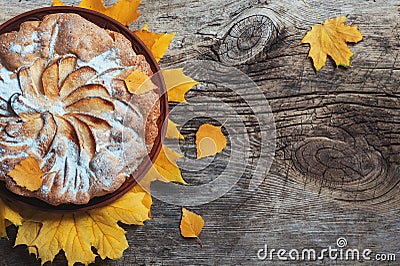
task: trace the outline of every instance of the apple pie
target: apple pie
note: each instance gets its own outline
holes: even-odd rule
[[[135,53],[131,42],[121,34],[101,28],[78,15],[69,13],[59,13],[45,16],[41,21],[30,21],[22,23],[19,30],[0,35],[0,162],[2,166],[0,170],[0,178],[13,193],[28,197],[34,197],[53,205],[66,204],[86,204],[92,198],[114,192],[130,177],[150,151],[158,134],[157,120],[160,114],[159,92],[157,88],[140,95],[133,94],[128,91],[124,80],[136,69],[149,76],[153,74],[150,66],[143,56]],[[43,184],[38,190],[32,191],[18,185],[8,174],[15,166],[28,157],[36,158],[43,174]]]

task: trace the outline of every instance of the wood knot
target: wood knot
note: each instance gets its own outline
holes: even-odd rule
[[[335,199],[347,202],[367,203],[366,205],[371,206],[380,203],[389,203],[393,206],[393,199],[398,200],[399,189],[397,177],[399,171],[399,167],[388,164],[379,151],[370,146],[364,137],[358,135],[353,137],[349,132],[339,128],[327,127],[326,128],[314,130],[313,135],[296,144],[292,152],[292,161],[296,169],[301,172],[306,186],[313,187],[320,193],[327,193],[332,194]]]
[[[257,55],[270,45],[277,35],[277,30],[272,20],[268,16],[259,14],[260,15],[250,15],[240,19],[233,24],[222,39],[218,52],[221,62],[227,65],[235,65],[243,63]]]

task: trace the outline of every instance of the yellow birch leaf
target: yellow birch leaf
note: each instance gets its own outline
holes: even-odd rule
[[[183,68],[178,68],[176,69],[162,70],[163,79],[164,78],[168,94],[168,98],[169,102],[187,102],[184,97],[185,93],[193,87],[200,83],[187,76],[183,72]]]
[[[17,226],[21,225],[23,221],[23,219],[20,214],[12,209],[0,198],[0,237],[5,237],[7,236],[6,231],[6,221],[8,221]]]
[[[89,9],[99,12],[113,18],[126,26],[127,26],[138,18],[140,15],[137,11],[138,7],[140,3],[140,0],[120,0],[112,6],[108,7],[105,6],[102,0],[82,0],[78,7]],[[60,0],[53,0],[53,6],[65,6],[65,4]]]
[[[346,43],[349,42],[356,43],[362,40],[362,36],[357,27],[345,25],[346,16],[336,18],[328,19],[323,23],[312,26],[312,28],[305,36],[302,40],[302,43],[309,43],[310,45],[309,57],[312,58],[316,71],[319,71],[326,63],[327,54],[334,60],[337,66],[342,66],[346,67],[350,66],[351,60],[353,54]]]
[[[168,119],[168,123],[167,127],[166,138],[184,139],[183,135],[179,132],[178,128],[176,127],[180,126],[172,121],[173,120]]]
[[[147,76],[144,72],[138,70],[134,70],[125,80],[125,82],[129,92],[134,93],[138,95],[140,95],[149,91],[153,90],[158,87],[152,82],[151,77]]]
[[[35,158],[29,157],[23,160],[18,164],[14,168],[14,169],[7,174],[9,176],[15,181],[18,186],[24,187],[30,191],[34,191],[39,189],[42,186],[43,180],[42,178],[44,174],[41,170],[38,162]]]
[[[182,216],[180,224],[180,231],[182,236],[188,238],[198,238],[200,242],[201,247],[202,246],[202,242],[200,241],[199,236],[205,223],[204,220],[201,216],[190,211],[185,208],[182,208]]]
[[[170,33],[172,34],[164,33],[155,33],[148,31],[148,25],[145,25],[143,29],[134,31],[134,32],[141,40],[151,52],[156,60],[157,62],[163,57],[176,33]]]
[[[196,134],[196,138],[197,158],[201,158],[214,155],[221,152],[226,147],[227,143],[226,138],[222,132],[220,126],[215,126],[208,124],[202,124],[199,128]]]

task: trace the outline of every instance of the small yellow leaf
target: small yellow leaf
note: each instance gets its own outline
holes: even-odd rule
[[[29,157],[23,160],[18,164],[14,168],[14,169],[7,174],[9,176],[15,181],[18,186],[24,187],[30,191],[34,191],[39,189],[42,186],[43,180],[42,178],[44,174],[41,170],[38,162],[34,157]]]
[[[170,33],[172,34],[164,33],[155,33],[148,31],[148,25],[146,25],[143,29],[135,31],[134,32],[142,41],[151,52],[156,60],[157,62],[163,57],[176,33]]]
[[[134,93],[138,95],[145,93],[152,90],[156,89],[157,87],[152,81],[150,77],[148,76],[143,72],[138,70],[134,70],[125,80],[125,82],[129,92]]]
[[[168,94],[168,100],[171,102],[186,102],[184,96],[186,92],[199,83],[191,78],[187,76],[183,72],[183,68],[176,68],[178,69],[163,70],[162,73],[166,86]]]
[[[161,150],[156,160],[150,169],[147,173],[139,182],[140,187],[149,193],[150,191],[150,186],[151,182],[158,180],[164,182],[177,182],[183,184],[187,184],[183,178],[180,170],[176,163],[177,159],[184,157],[171,149],[164,145],[163,145]]]
[[[138,7],[140,3],[140,0],[120,0],[112,6],[108,7],[105,6],[102,0],[82,0],[78,7],[89,9],[99,12],[117,20],[118,21],[127,26],[132,22],[136,20],[140,15],[137,11]],[[65,6],[65,4],[60,0],[53,0],[53,6]]]
[[[5,237],[7,236],[6,231],[6,226],[7,226],[6,222],[8,221],[15,225],[19,226],[23,223],[23,219],[20,214],[12,209],[0,198],[0,237]]]
[[[221,152],[226,147],[227,143],[226,137],[224,135],[221,130],[221,127],[208,124],[202,124],[199,128],[196,134],[196,138],[197,158],[201,158],[214,155]]]
[[[201,216],[190,211],[185,208],[182,208],[182,216],[180,224],[180,228],[181,234],[183,237],[190,238],[198,238],[201,232],[204,225],[204,220]]]
[[[347,42],[357,43],[363,38],[357,27],[345,25],[346,16],[328,19],[323,23],[312,26],[312,28],[305,36],[302,40],[302,43],[309,43],[310,45],[309,57],[313,59],[315,70],[319,71],[326,63],[327,54],[334,60],[337,66],[342,66],[346,67],[350,66],[351,59],[353,55],[346,43]]]
[[[174,123],[172,120],[168,119],[168,123],[166,135],[166,139],[167,138],[184,139],[183,135],[180,133],[177,127],[179,125]]]
[[[178,159],[184,157],[173,150],[164,145],[163,146],[154,164],[154,167],[156,171],[162,178],[157,180],[159,180],[168,182],[172,181],[173,182],[178,182],[183,184],[187,184],[183,179],[181,175],[181,172],[176,162]]]
[[[134,192],[144,192],[145,194],[145,196],[143,198],[142,203],[148,210],[148,217],[151,218],[151,212],[152,198],[149,190],[147,190],[139,184],[136,184],[131,191]]]

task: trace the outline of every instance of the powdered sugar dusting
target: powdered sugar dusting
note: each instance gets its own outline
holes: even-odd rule
[[[56,41],[58,36],[59,31],[59,27],[58,24],[56,24],[53,31],[50,41],[49,50],[49,54],[50,56],[54,55]]]
[[[10,49],[8,50],[14,53],[18,53],[22,55],[23,53],[23,51],[21,45],[17,44],[11,44],[8,49]]]
[[[30,53],[30,54],[34,53],[34,52],[37,47],[40,40],[37,32],[33,32],[30,39],[30,43],[31,44],[22,46],[19,44],[13,44],[13,43],[9,45],[8,50],[13,53],[17,53],[21,55],[23,57]]]
[[[117,68],[121,68],[121,60],[116,56],[116,52],[115,48],[100,54],[97,56],[92,58],[89,62],[85,62],[81,60],[78,60],[78,66],[82,67],[84,66],[88,66],[94,69],[99,73],[102,73],[108,70]]]

